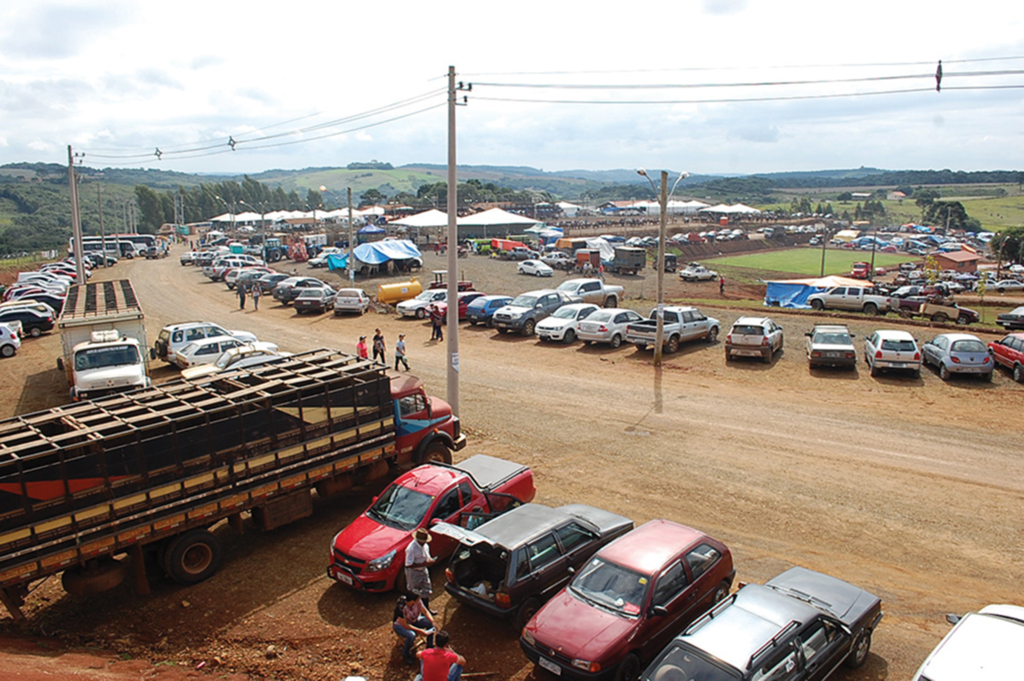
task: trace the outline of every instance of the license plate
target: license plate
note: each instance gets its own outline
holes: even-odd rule
[[[840,353],[836,352],[828,352],[824,355],[828,358],[836,358],[840,357]]]
[[[540,656],[539,661],[539,666],[544,669],[556,675],[560,676],[562,671],[561,667],[552,661]]]
[[[354,582],[353,577],[347,573],[336,569],[335,573],[336,577],[342,582],[348,585],[352,585]]]
[[[888,365],[892,368],[898,369],[905,368],[906,364],[902,362],[892,362]]]
[[[732,353],[737,356],[743,356],[748,357],[759,356],[761,353],[757,351],[747,350],[737,350]]]

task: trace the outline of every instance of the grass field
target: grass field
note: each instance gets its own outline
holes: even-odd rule
[[[821,250],[817,248],[795,248],[777,251],[763,252],[717,258],[705,262],[715,269],[735,268],[787,275],[819,276],[821,269]],[[871,262],[871,252],[826,249],[825,266],[825,274],[849,274],[854,262]],[[915,258],[902,254],[875,253],[875,265],[879,267],[890,267]]]

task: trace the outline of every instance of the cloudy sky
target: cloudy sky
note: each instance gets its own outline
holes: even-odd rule
[[[191,172],[259,172],[266,169],[332,166],[374,159],[396,164],[447,162],[446,72],[455,65],[460,81],[474,84],[466,106],[457,108],[459,164],[518,165],[552,170],[648,167],[730,174],[859,167],[972,170],[1024,168],[1024,12],[1015,0],[981,0],[971,3],[769,0],[684,0],[637,3],[517,2],[292,2],[277,4],[218,0],[169,2],[10,0],[0,5],[0,163],[23,161],[67,162],[67,144],[84,153],[86,165],[150,167]],[[944,91],[936,93],[934,72],[942,59]]]

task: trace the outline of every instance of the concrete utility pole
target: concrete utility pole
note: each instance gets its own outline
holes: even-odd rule
[[[456,97],[455,66],[449,66],[448,75],[448,138],[447,211],[448,223],[447,227],[448,269],[447,301],[448,305],[447,324],[447,399],[455,416],[459,416],[459,379],[458,274],[457,254],[458,244],[457,219],[456,121]]]
[[[72,215],[73,242],[73,251],[76,267],[77,282],[81,284],[86,282],[83,252],[83,237],[79,209],[77,180],[74,168],[74,155],[71,145],[68,145],[69,181],[70,198]]]
[[[97,184],[98,211],[99,215],[99,221],[101,236],[101,250],[105,248],[105,233],[103,217],[102,205],[101,188],[100,184]],[[102,266],[106,267],[105,253],[101,260],[103,264]]]
[[[347,191],[348,219],[348,239],[349,245],[347,261],[347,267],[349,275],[350,286],[354,288],[355,282],[355,262],[354,258],[355,238],[352,203],[352,189],[348,186]]]

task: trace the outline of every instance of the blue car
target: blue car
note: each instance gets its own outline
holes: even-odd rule
[[[466,317],[471,325],[475,325],[481,323],[492,327],[492,321],[494,312],[508,304],[514,299],[510,296],[498,295],[488,295],[475,299],[468,305]]]

